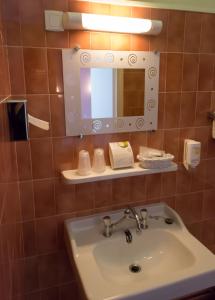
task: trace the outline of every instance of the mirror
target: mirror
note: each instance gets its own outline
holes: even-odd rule
[[[63,49],[63,60],[64,90],[65,100],[66,126],[66,135],[94,134],[133,131],[152,130],[157,129],[158,94],[159,70],[159,53],[149,52],[110,51],[98,50],[83,50]]]
[[[83,119],[112,118],[144,115],[144,101],[145,79],[145,69],[123,69],[101,68],[80,68],[80,83],[81,105],[81,115]],[[134,97],[136,101],[133,101]]]

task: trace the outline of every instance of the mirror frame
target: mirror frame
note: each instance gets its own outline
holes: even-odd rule
[[[63,49],[62,52],[63,67],[64,87],[65,109],[66,133],[67,136],[73,136],[99,134],[140,131],[151,131],[157,129],[158,107],[159,73],[160,52],[136,51],[122,51],[100,50],[89,50]],[[80,68],[97,68],[138,69],[145,69],[145,86],[144,109],[144,116],[136,116],[112,118],[82,119],[80,95]]]

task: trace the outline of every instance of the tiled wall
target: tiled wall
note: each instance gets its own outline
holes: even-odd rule
[[[179,212],[192,232],[211,249],[215,251],[215,142],[211,138],[211,124],[207,117],[207,112],[215,107],[215,41],[214,37],[215,15],[151,9],[124,7],[78,2],[70,0],[4,0],[4,21],[6,28],[6,43],[8,47],[11,91],[14,98],[27,98],[29,113],[52,123],[50,131],[43,131],[30,126],[30,141],[15,143],[16,156],[12,181],[10,186],[8,199],[1,215],[1,221],[5,224],[12,224],[16,242],[14,246],[11,264],[13,276],[11,286],[14,300],[78,299],[74,276],[70,269],[63,242],[63,220],[72,216],[91,214],[92,212],[125,206],[129,204],[165,201]],[[153,133],[139,133],[89,136],[81,140],[75,137],[65,137],[64,105],[61,54],[61,48],[74,47],[78,43],[81,48],[123,50],[161,50],[159,113],[159,130]],[[107,156],[107,142],[129,139],[136,155],[139,145],[146,145],[162,149],[174,154],[179,166],[178,173],[160,174],[71,186],[65,186],[60,181],[60,169],[76,168],[78,151],[84,148],[92,152],[94,147],[104,147]],[[43,13],[44,9],[67,10],[159,19],[163,20],[164,26],[162,33],[156,37],[146,37],[137,35],[89,32],[45,32]],[[183,139],[188,137],[202,141],[202,160],[200,166],[188,174],[182,166]]]
[[[5,102],[10,94],[10,88],[8,64],[7,49],[5,46],[4,34],[2,18],[2,4],[0,0],[0,298],[4,300],[9,300],[12,294],[11,275],[11,260],[14,259],[17,254],[15,244],[18,246],[18,237],[20,232],[19,229],[19,225],[14,224],[16,221],[13,214],[13,211],[7,211],[7,215],[4,214],[5,208],[13,199],[16,193],[18,184],[14,182],[13,169],[15,158],[14,144],[9,142],[9,133],[8,128]],[[8,222],[5,221],[7,217]]]

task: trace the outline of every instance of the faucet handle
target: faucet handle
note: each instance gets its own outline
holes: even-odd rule
[[[105,237],[110,237],[112,234],[112,224],[111,217],[109,216],[105,216],[104,215],[103,220],[105,226],[103,234]]]
[[[140,212],[142,219],[146,219],[148,215],[148,213],[147,209],[143,208],[140,210]]]
[[[107,226],[111,226],[112,222],[111,221],[111,217],[109,216],[105,216],[103,217],[104,225]]]
[[[127,220],[130,216],[130,209],[128,208],[124,210],[124,215],[126,219],[127,217]]]
[[[142,229],[146,229],[148,228],[147,219],[148,217],[148,213],[147,209],[143,208],[140,210],[142,224],[141,225]]]

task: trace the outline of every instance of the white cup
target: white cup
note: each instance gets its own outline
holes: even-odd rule
[[[97,173],[101,173],[105,171],[106,167],[106,165],[104,155],[104,150],[100,148],[98,148],[94,150],[93,163],[93,168],[92,166],[93,171]]]
[[[78,174],[84,176],[89,175],[91,172],[91,164],[90,159],[89,152],[85,150],[81,150],[79,153],[78,170]]]

